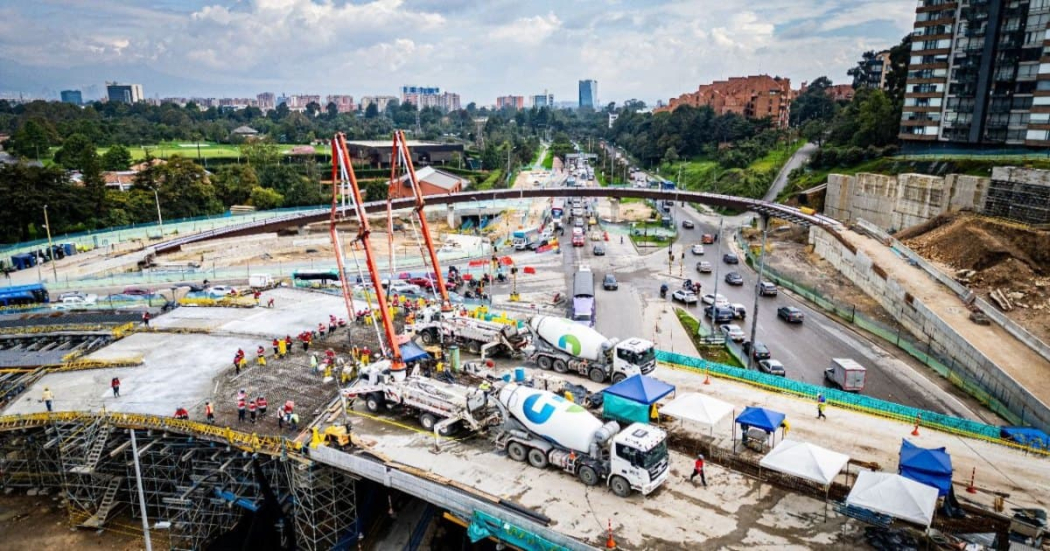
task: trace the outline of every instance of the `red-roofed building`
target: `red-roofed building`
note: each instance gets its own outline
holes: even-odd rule
[[[797,94],[790,86],[790,79],[765,75],[742,77],[732,77],[728,80],[699,86],[696,92],[688,93],[671,99],[666,107],[657,108],[653,112],[672,111],[683,104],[695,107],[709,106],[719,115],[734,113],[750,118],[771,118],[777,127],[787,127],[789,122],[790,105]]]

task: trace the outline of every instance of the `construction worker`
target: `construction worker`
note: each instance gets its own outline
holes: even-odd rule
[[[309,332],[305,332],[307,333],[304,333],[304,352],[307,351],[311,343],[313,337],[312,336]]]
[[[704,486],[707,487],[706,479],[704,471],[704,457],[702,454],[698,454],[694,464],[694,470],[689,478],[691,482],[695,476],[699,475]]]
[[[238,368],[237,373],[239,374],[242,369],[246,369],[247,365],[247,360],[245,359],[247,358],[242,355],[239,359]]]
[[[180,420],[188,420],[189,416],[188,411],[184,408],[180,406],[176,410],[175,415],[174,413],[174,418]]]
[[[267,308],[274,308],[274,303],[275,301],[273,297],[269,297],[267,304]]]
[[[148,310],[143,312],[142,318],[142,322],[146,328],[150,328],[150,321],[151,317],[149,312]]]
[[[246,418],[246,402],[243,396],[240,396],[237,401],[238,417],[238,422],[241,423],[245,422]]]
[[[292,412],[289,417],[290,421],[290,426],[292,430],[296,430],[299,422],[299,414]]]
[[[257,290],[253,292],[253,298],[256,306],[260,305],[261,292]]]
[[[113,377],[111,381],[111,386],[113,393],[114,397],[120,397],[120,381],[118,377]]]
[[[291,350],[293,345],[293,341],[290,335],[286,335],[285,340],[286,351],[290,351]]]
[[[248,406],[248,414],[249,412],[250,423],[255,424],[257,416],[257,404],[254,399],[249,401]]]
[[[283,358],[287,354],[288,346],[285,340],[277,339],[277,358]]]
[[[790,429],[790,425],[786,419],[785,419],[781,422],[780,426],[783,430],[782,437],[786,438],[788,434]]]
[[[209,424],[214,424],[215,420],[214,412],[214,408],[210,402],[206,402],[204,407],[206,419]]]
[[[266,365],[265,351],[264,347],[260,345],[257,349],[257,363],[262,366]]]
[[[258,408],[260,418],[266,415],[268,404],[264,396],[260,395],[256,400],[256,404]]]
[[[310,359],[310,365],[311,371],[316,371],[318,366],[318,360],[316,354],[311,354]]]
[[[45,387],[42,394],[42,400],[45,404],[46,408],[48,412],[52,412],[53,394],[48,387]]]
[[[323,323],[319,323],[317,333],[319,337],[321,337],[325,336],[325,332],[326,332],[325,326]]]
[[[233,360],[233,363],[237,374],[241,373],[240,372],[242,356],[238,354],[236,354]]]
[[[280,357],[279,346],[279,339],[276,338],[272,340],[272,346],[275,357]]]

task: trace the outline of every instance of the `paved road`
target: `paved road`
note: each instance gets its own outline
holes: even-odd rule
[[[781,169],[774,181],[763,197],[764,201],[775,201],[777,197],[784,188],[788,182],[788,177],[791,171],[802,166],[813,154],[818,149],[817,145],[807,142],[793,154]]]

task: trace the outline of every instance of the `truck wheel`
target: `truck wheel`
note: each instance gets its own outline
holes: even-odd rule
[[[618,383],[626,379],[627,378],[625,374],[621,373],[615,373],[612,377],[612,382],[614,383]]]
[[[528,452],[528,460],[529,464],[536,468],[543,469],[548,466],[548,462],[547,455],[541,450],[532,447]]]
[[[595,367],[590,370],[589,375],[590,380],[596,383],[601,383],[605,381],[606,375],[603,369]]]
[[[437,421],[436,417],[429,413],[424,413],[420,415],[419,422],[422,427],[428,432],[432,432]]]
[[[439,435],[443,437],[448,437],[454,435],[458,430],[460,425],[458,422],[446,427],[439,429]]]
[[[613,476],[609,484],[613,492],[618,496],[622,498],[628,497],[631,493],[631,489],[630,485],[626,479],[620,476]]]
[[[568,365],[564,360],[560,359],[555,359],[552,366],[554,371],[558,373],[563,374],[568,372]]]
[[[579,467],[577,475],[579,479],[587,486],[596,486],[599,480],[598,475],[592,467],[586,465]]]
[[[507,447],[507,452],[509,457],[516,461],[525,461],[528,453],[524,445],[518,442],[510,442]]]
[[[469,353],[474,354],[480,354],[481,350],[481,343],[477,341],[471,341],[467,342],[467,349]]]
[[[552,367],[552,359],[547,356],[539,356],[536,361],[539,367],[544,370],[550,370]]]
[[[370,413],[378,413],[382,409],[383,403],[382,398],[376,394],[372,394],[367,397],[366,402],[366,406]]]
[[[432,345],[437,343],[437,336],[433,330],[427,329],[422,332],[420,336],[422,341],[424,345]]]

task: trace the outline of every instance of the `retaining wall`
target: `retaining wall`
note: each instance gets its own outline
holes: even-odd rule
[[[892,176],[868,173],[859,173],[854,176],[833,174],[829,175],[824,213],[838,220],[850,221],[863,218],[886,230],[898,230],[925,222],[943,212],[963,210],[979,210],[985,201],[990,183],[988,178],[954,174],[942,177],[919,174],[903,174]]]
[[[903,327],[921,340],[928,341],[931,353],[950,359],[952,369],[960,372],[963,377],[972,381],[993,400],[1003,407],[1011,415],[1005,415],[1011,421],[1036,427],[1050,432],[1050,409],[994,363],[918,299],[909,294],[897,281],[887,276],[886,272],[861,251],[849,249],[840,238],[819,227],[811,227],[809,238],[815,253],[825,259],[896,318]]]

